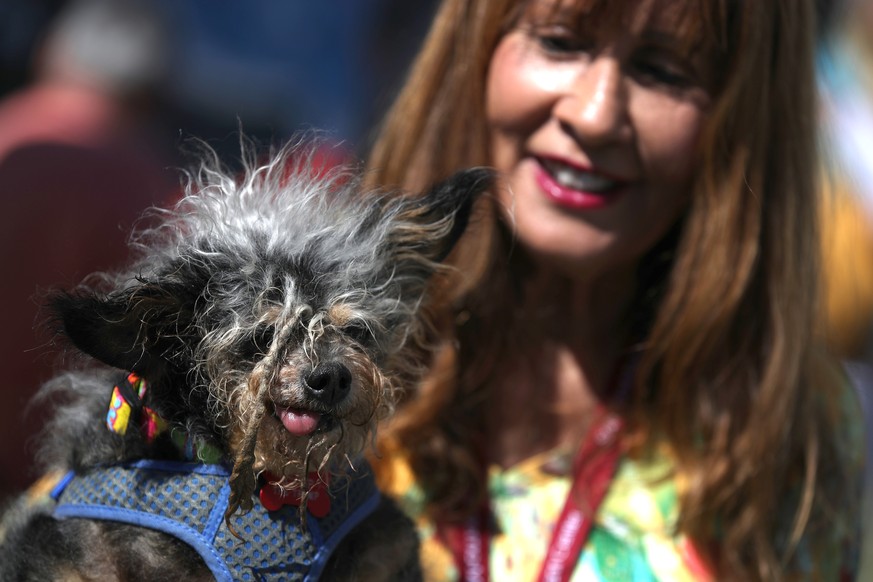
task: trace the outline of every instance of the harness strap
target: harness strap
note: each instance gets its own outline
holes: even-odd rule
[[[230,470],[226,465],[202,464],[167,461],[142,460],[122,465],[97,468],[82,474],[69,473],[51,493],[58,503],[54,512],[55,518],[86,518],[116,521],[153,529],[175,536],[196,550],[218,581],[261,580],[268,582],[317,580],[331,555],[344,537],[378,507],[381,497],[369,467],[364,466],[354,478],[331,488],[329,493],[333,500],[330,511],[320,519],[309,513],[304,521],[298,508],[287,504],[271,512],[255,499],[252,511],[231,517],[232,527],[243,537],[242,541],[230,533],[223,517],[228,504]]]

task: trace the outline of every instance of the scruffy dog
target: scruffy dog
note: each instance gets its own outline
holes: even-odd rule
[[[7,515],[0,555],[0,580],[207,580],[418,579],[417,538],[410,522],[378,492],[363,456],[378,422],[390,415],[401,388],[416,376],[427,349],[428,328],[422,313],[428,282],[467,225],[474,201],[491,184],[488,170],[463,171],[420,196],[362,192],[352,171],[335,171],[316,178],[307,152],[292,146],[259,166],[249,148],[244,148],[245,170],[235,179],[210,155],[190,180],[184,199],[172,210],[157,211],[158,223],[134,236],[135,263],[122,274],[93,278],[90,285],[54,295],[49,303],[64,336],[92,363],[52,380],[42,391],[42,401],[55,404],[58,412],[47,428],[43,453],[49,469],[59,475],[48,503],[15,506]]]

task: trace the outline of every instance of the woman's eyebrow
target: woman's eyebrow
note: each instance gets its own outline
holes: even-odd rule
[[[705,50],[706,44],[702,42],[703,38],[694,31],[686,31],[666,30],[661,28],[651,27],[647,27],[640,33],[639,37],[645,44],[679,51],[679,52],[688,56],[700,50]]]

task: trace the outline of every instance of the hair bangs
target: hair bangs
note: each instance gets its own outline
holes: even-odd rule
[[[705,51],[721,62],[729,53],[730,23],[733,18],[735,0],[522,0],[506,13],[504,27],[508,29],[515,25],[523,15],[535,16],[537,20],[556,21],[578,29],[616,30],[627,29],[642,33],[648,30],[672,37],[684,53],[693,54]]]

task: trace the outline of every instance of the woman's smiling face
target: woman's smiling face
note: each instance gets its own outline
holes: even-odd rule
[[[509,188],[501,192],[501,201],[519,241],[531,254],[573,276],[592,276],[617,268],[630,268],[676,221],[687,204],[695,164],[698,139],[709,107],[712,71],[705,52],[677,31],[681,1],[661,0],[631,3],[646,6],[644,10],[625,10],[625,14],[649,15],[641,19],[586,17],[567,2],[558,7],[554,0],[533,0],[512,29],[500,41],[492,57],[487,81],[486,114],[490,134],[492,163],[503,175]]]

